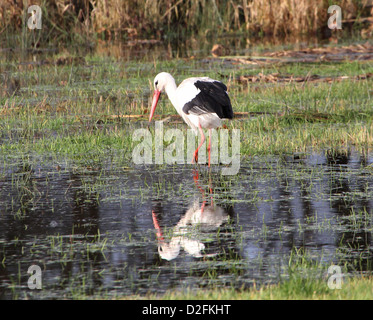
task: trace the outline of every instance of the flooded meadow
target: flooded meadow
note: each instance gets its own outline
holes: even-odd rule
[[[0,78],[3,84],[0,94],[0,299],[63,299],[120,298],[136,295],[162,294],[173,291],[225,288],[241,290],[285,281],[295,273],[301,277],[320,279],[327,285],[329,266],[340,266],[345,278],[371,274],[373,269],[373,144],[372,105],[373,45],[368,42],[351,42],[338,45],[327,43],[302,43],[266,46],[248,43],[239,39],[223,39],[231,49],[228,55],[211,55],[212,43],[191,42],[188,46],[145,43],[138,45],[103,45],[93,52],[73,52],[56,48],[29,52],[0,49]],[[161,71],[173,73],[178,83],[188,77],[205,75],[227,83],[235,116],[223,129],[240,131],[240,166],[237,174],[225,175],[221,171],[228,164],[216,163],[209,168],[205,163],[135,164],[131,155],[138,142],[133,139],[135,130],[144,129],[154,135],[155,127],[147,123],[154,76]],[[177,115],[169,101],[163,97],[155,117],[167,129],[178,129],[186,134],[187,127]],[[39,266],[41,273],[41,289],[30,289],[30,266]]]

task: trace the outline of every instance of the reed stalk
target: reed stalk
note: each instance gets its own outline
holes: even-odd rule
[[[25,22],[23,16],[29,5],[36,4],[43,6],[43,12],[47,18],[46,25],[54,29],[55,33],[61,34],[61,30],[70,32],[75,31],[83,32],[86,36],[101,35],[106,38],[131,37],[140,37],[159,38],[165,34],[173,33],[184,34],[219,34],[237,32],[248,32],[275,36],[307,34],[318,32],[327,25],[327,21],[330,15],[327,10],[331,4],[337,4],[342,8],[343,18],[350,19],[366,15],[370,17],[372,6],[369,0],[337,0],[332,3],[328,0],[125,0],[53,0],[49,1],[41,0],[32,1],[28,0],[2,0],[0,6],[0,35],[6,31],[16,31],[24,27]]]

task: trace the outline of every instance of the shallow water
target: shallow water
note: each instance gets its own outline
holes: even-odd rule
[[[209,172],[205,166],[157,166],[91,171],[76,173],[49,165],[45,159],[40,166],[17,163],[1,177],[0,206],[0,292],[2,298],[75,298],[85,295],[119,296],[135,293],[144,294],[150,292],[160,293],[172,288],[179,290],[212,286],[241,288],[256,283],[276,282],[286,274],[286,267],[294,248],[304,248],[311,258],[325,266],[325,272],[332,263],[347,267],[350,272],[372,270],[372,237],[373,179],[370,166],[373,161],[373,154],[363,155],[353,151],[343,154],[329,151],[324,154],[299,155],[278,159],[269,157],[253,159],[249,165],[241,166],[238,176],[221,176],[216,166]],[[28,268],[32,265],[40,266],[42,273],[42,290],[28,288]]]
[[[98,166],[76,165],[68,156],[57,159],[31,153],[3,156],[0,166],[0,299],[49,299],[99,297],[118,297],[131,294],[162,293],[169,289],[183,290],[187,288],[216,287],[239,288],[279,281],[288,275],[289,260],[299,251],[321,266],[321,276],[326,276],[329,265],[338,264],[350,273],[372,271],[373,192],[372,153],[361,154],[355,150],[344,152],[326,150],[321,153],[297,154],[290,156],[257,157],[242,159],[239,174],[232,176],[221,176],[221,166],[213,165],[210,173],[205,166],[182,165],[144,166],[130,166],[126,163],[112,163],[109,158]],[[30,83],[30,88],[21,86],[19,94],[23,102],[38,103],[48,94],[48,103],[52,105],[77,99],[96,107],[96,101],[110,97],[111,91],[124,85],[117,73],[116,63],[108,62],[110,66],[93,72],[94,60],[91,65],[79,66],[70,77],[74,80],[66,90],[58,76]],[[209,57],[212,42],[204,45],[191,41],[175,48],[156,44],[145,47],[111,46],[96,49],[103,54],[131,62],[137,59],[140,63],[128,64],[125,88],[114,96],[119,113],[135,98],[146,107],[150,94],[147,79],[140,79],[144,83],[133,85],[128,74],[141,72],[141,61],[149,61],[185,57]],[[0,142],[40,139],[50,136],[70,134],[76,130],[86,130],[94,125],[96,119],[84,126],[69,124],[60,132],[27,126],[29,133],[21,124],[1,130]],[[3,49],[0,54],[6,62],[30,64],[50,58],[49,52],[25,55],[19,58]],[[230,54],[251,54],[256,47],[243,39],[230,40],[221,38],[221,43],[234,47]],[[27,269],[34,265],[41,267],[42,289],[29,289]],[[199,64],[181,65],[177,68],[197,68]],[[129,132],[133,129],[127,122],[117,126],[128,126]],[[20,65],[6,65],[14,71]],[[36,74],[35,69],[31,68],[27,76]],[[209,69],[210,60],[202,66]],[[291,47],[303,47],[300,42]],[[77,88],[84,93],[76,95]]]

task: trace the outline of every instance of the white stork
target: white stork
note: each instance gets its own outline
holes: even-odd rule
[[[199,203],[195,202],[187,211],[173,229],[171,233],[172,237],[169,242],[165,240],[162,229],[159,224],[156,212],[152,209],[152,216],[158,242],[158,251],[162,259],[170,261],[178,256],[181,248],[182,248],[189,254],[195,257],[201,257],[205,256],[200,252],[205,249],[205,245],[199,238],[203,235],[203,231],[210,231],[216,228],[216,229],[229,220],[228,214],[221,206],[213,206],[207,205],[203,210],[199,207]]]
[[[226,85],[219,81],[206,77],[196,77],[185,79],[177,88],[175,80],[169,73],[161,72],[154,79],[154,91],[151,109],[149,119],[150,122],[154,114],[161,92],[165,91],[176,110],[186,123],[197,133],[197,128],[201,134],[201,141],[194,153],[192,163],[198,160],[198,152],[205,140],[205,137],[202,128],[209,129],[208,162],[210,168],[211,148],[211,130],[221,126],[221,119],[233,119],[233,112]]]

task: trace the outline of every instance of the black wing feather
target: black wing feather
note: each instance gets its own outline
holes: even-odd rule
[[[194,99],[184,105],[183,110],[186,114],[192,113],[200,115],[206,113],[215,113],[221,118],[233,119],[233,112],[230,100],[228,95],[226,91],[227,87],[222,83],[218,81],[208,82],[197,80],[194,84],[200,91]]]

